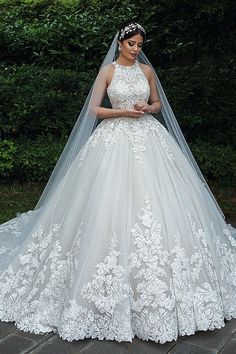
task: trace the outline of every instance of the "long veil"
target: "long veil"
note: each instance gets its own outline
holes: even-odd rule
[[[72,131],[65,147],[48,181],[44,190],[35,207],[35,209],[41,208],[49,201],[51,196],[55,193],[57,193],[57,199],[59,203],[61,193],[68,177],[68,172],[78,154],[96,127],[98,120],[95,109],[93,109],[95,102],[98,106],[101,103],[104,96],[105,89],[104,74],[106,67],[114,61],[116,57],[118,34],[117,32],[103,61],[99,72],[89,93]],[[225,217],[222,211],[208,185],[185,139],[178,123],[168,101],[159,79],[154,69],[144,53],[141,51],[138,57],[138,61],[149,65],[153,70],[155,74],[156,84],[162,104],[162,109],[160,114],[154,115],[156,118],[162,121],[181,149],[208,192],[224,218]],[[66,191],[69,194],[73,194],[73,185],[70,191]],[[66,212],[66,202],[65,205],[65,214]],[[68,195],[68,201],[71,197]]]

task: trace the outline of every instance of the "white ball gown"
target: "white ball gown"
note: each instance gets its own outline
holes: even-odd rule
[[[70,168],[67,179],[59,193],[55,192],[44,207],[21,214],[0,226],[1,254],[0,301],[0,320],[13,321],[20,330],[43,334],[52,331],[69,341],[82,339],[88,337],[120,341],[131,341],[135,335],[141,339],[163,343],[174,340],[180,336],[193,334],[198,330],[211,330],[225,326],[224,319],[236,318],[236,229],[227,224],[201,181],[192,168],[174,139],[163,125],[150,114],[146,114],[141,118],[106,118],[98,125],[80,151]],[[122,66],[114,62],[115,71],[107,92],[114,108],[130,108],[139,100],[148,100],[150,92],[149,84],[137,61],[133,66]],[[68,197],[67,189],[73,187],[73,195]]]

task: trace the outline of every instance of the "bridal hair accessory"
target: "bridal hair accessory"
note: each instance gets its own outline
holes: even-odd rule
[[[145,35],[146,33],[146,32],[142,26],[140,24],[136,23],[132,23],[126,26],[122,29],[121,30],[119,38],[120,41],[123,37],[124,39],[124,36],[130,32],[131,32],[137,29],[138,28],[143,32],[144,32]]]

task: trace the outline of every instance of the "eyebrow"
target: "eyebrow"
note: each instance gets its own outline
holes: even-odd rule
[[[135,43],[136,41],[129,39],[127,40]],[[142,42],[138,42],[139,44],[143,44],[143,40]]]

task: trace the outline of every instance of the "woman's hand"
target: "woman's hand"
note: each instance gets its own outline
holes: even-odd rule
[[[130,110],[126,110],[124,116],[128,117],[135,118],[143,117],[145,113],[144,111],[135,109],[132,110],[131,108]]]
[[[134,109],[139,111],[146,112],[148,113],[150,108],[150,105],[146,102],[144,101],[140,101],[138,102],[134,105]]]

